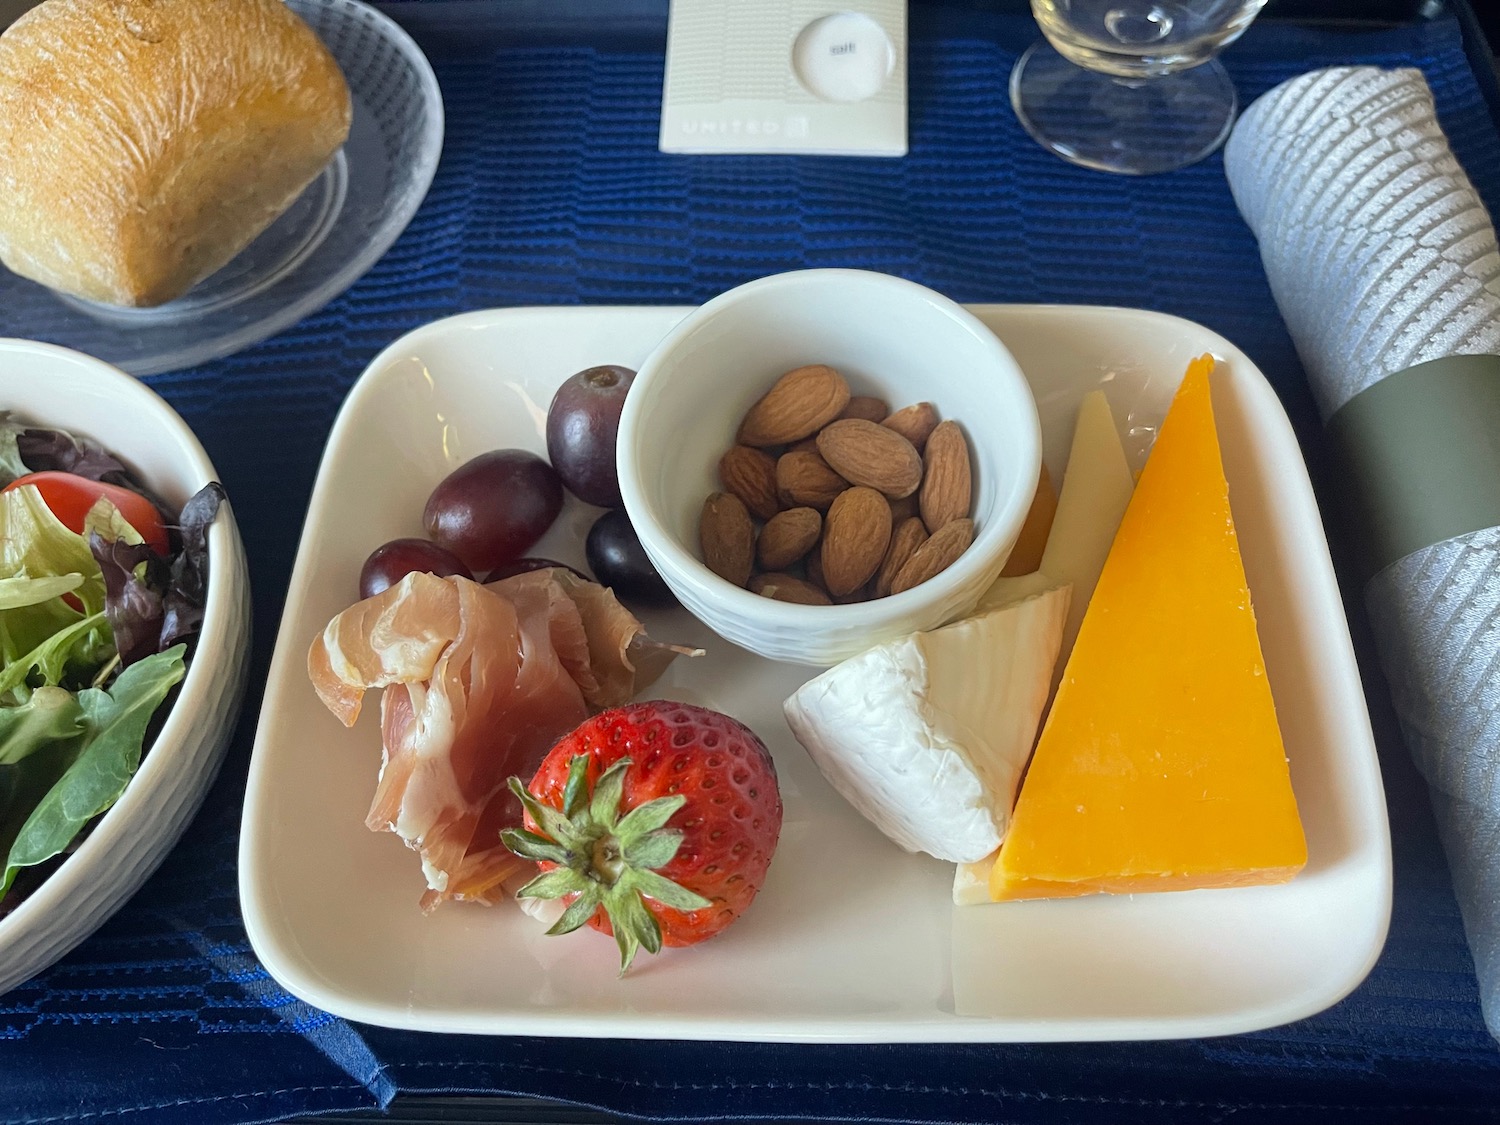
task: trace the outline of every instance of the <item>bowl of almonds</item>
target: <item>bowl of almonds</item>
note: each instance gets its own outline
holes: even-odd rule
[[[825,667],[906,632],[934,628],[969,611],[999,572],[1022,527],[1039,474],[1041,448],[1036,406],[1022,372],[999,340],[966,310],[931,290],[891,276],[855,270],[808,270],[762,278],[723,294],[691,313],[665,337],[640,368],[621,416],[617,452],[623,502],[644,548],[681,603],[723,637],[769,658]]]

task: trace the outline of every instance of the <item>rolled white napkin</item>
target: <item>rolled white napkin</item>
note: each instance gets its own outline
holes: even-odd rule
[[[1437,121],[1432,95],[1419,70],[1342,67],[1311,72],[1276,87],[1249,107],[1234,128],[1225,153],[1226,174],[1239,208],[1258,239],[1267,275],[1324,416],[1335,430],[1350,414],[1342,409],[1366,390],[1411,367],[1452,356],[1500,355],[1500,254],[1493,225]],[[1364,593],[1382,661],[1410,749],[1429,784],[1476,967],[1487,1025],[1500,1038],[1500,527],[1473,527],[1373,565]],[[1390,442],[1391,464],[1411,453]],[[1438,365],[1402,377],[1426,378]]]
[[[1500,261],[1493,224],[1439,126],[1429,87],[1419,70],[1340,67],[1311,72],[1282,84],[1255,101],[1236,124],[1225,149],[1226,172],[1239,209],[1258,238],[1268,278],[1326,417],[1369,384],[1416,363],[1453,354],[1500,354]]]

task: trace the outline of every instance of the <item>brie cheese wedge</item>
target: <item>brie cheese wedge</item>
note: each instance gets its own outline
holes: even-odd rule
[[[955,862],[977,861],[995,849],[1003,836],[1046,702],[1068,612],[1070,586],[1053,581],[1017,600],[928,633],[918,633],[872,648],[807,682],[783,704],[792,731],[833,787],[872,823],[903,848]]]

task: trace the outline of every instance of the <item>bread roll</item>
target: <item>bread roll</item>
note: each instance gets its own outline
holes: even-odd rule
[[[0,260],[13,271],[52,288],[113,305],[152,306],[174,299],[228,262],[295,200],[346,140],[352,114],[348,88],[336,62],[312,30],[279,0],[47,0],[0,34]]]

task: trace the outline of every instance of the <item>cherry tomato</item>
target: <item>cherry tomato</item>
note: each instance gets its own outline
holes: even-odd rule
[[[35,485],[48,508],[64,526],[79,534],[83,533],[86,515],[101,496],[107,498],[153,550],[164,557],[170,553],[170,542],[159,513],[151,502],[139,494],[121,487],[60,471],[45,471],[21,476],[0,491],[8,492],[26,485]]]

